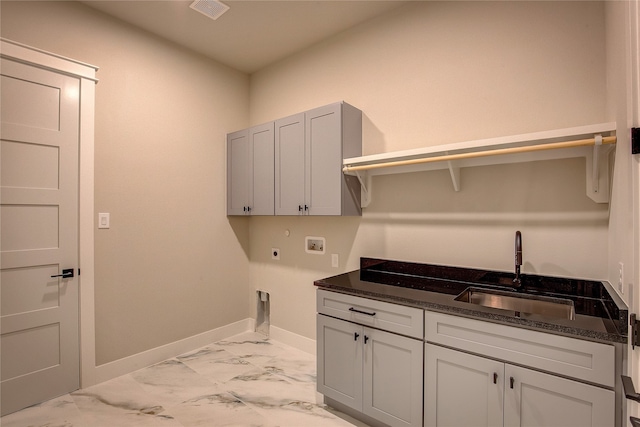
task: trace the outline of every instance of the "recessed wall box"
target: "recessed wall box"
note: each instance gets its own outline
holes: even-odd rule
[[[318,254],[325,254],[325,244],[326,242],[324,237],[320,237],[306,236],[305,239],[305,250],[307,253]]]

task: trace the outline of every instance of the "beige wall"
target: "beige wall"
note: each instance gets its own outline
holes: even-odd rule
[[[95,164],[95,211],[111,213],[111,229],[95,231],[95,265],[96,361],[98,365],[198,334],[248,317],[248,238],[245,225],[226,218],[225,133],[248,125],[248,77],[106,16],[76,2],[2,2],[1,36],[6,38],[99,66],[96,101]]]
[[[612,121],[616,118],[607,109],[605,13],[602,2],[415,2],[347,32],[251,76],[251,122],[255,124],[342,99],[362,109],[364,116],[364,154],[369,154],[492,137]],[[566,160],[463,169],[460,193],[454,192],[446,171],[374,177],[373,202],[360,218],[251,218],[251,281],[254,289],[270,290],[272,325],[314,339],[315,335],[314,279],[357,268],[360,256],[368,256],[512,271],[515,230],[523,231],[524,272],[601,279],[608,277],[608,206],[595,204],[585,196],[585,161]],[[306,254],[303,249],[304,235],[326,236],[326,256]],[[340,269],[330,268],[330,253],[340,254]],[[281,247],[281,261],[270,260],[270,247]]]
[[[616,119],[615,99],[607,96],[607,44],[605,6],[598,2],[415,2],[342,34],[248,77],[111,19],[77,3],[2,2],[2,36],[100,66],[96,115],[96,212],[111,212],[112,229],[96,231],[96,336],[98,365],[242,319],[255,311],[255,288],[271,291],[272,325],[306,337],[315,338],[315,279],[357,268],[361,255],[502,270],[512,270],[514,231],[524,232],[524,272],[605,279],[614,261],[609,253],[609,206],[595,204],[585,196],[585,164],[577,159],[464,169],[461,192],[455,193],[445,171],[375,177],[373,201],[361,218],[317,218],[279,217],[240,219],[225,217],[224,136],[227,132],[339,100],[350,102],[364,111],[364,154],[611,121]],[[302,248],[305,235],[327,237],[327,256],[307,255]],[[270,248],[281,248],[281,261],[271,261]],[[331,253],[340,255],[340,268],[331,268]],[[623,204],[611,206],[626,220]]]

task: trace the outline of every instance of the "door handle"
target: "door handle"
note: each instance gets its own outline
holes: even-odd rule
[[[51,276],[51,278],[55,278],[60,277],[64,279],[67,278],[73,278],[74,276],[74,269],[72,268],[68,269],[64,269],[62,270],[62,274],[54,275]]]
[[[497,373],[493,373],[493,383],[496,384],[497,384],[498,375]]]

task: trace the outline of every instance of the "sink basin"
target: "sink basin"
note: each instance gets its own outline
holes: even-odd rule
[[[529,314],[535,314],[550,317],[574,320],[575,316],[575,309],[573,301],[567,299],[533,295],[525,295],[512,292],[484,289],[480,288],[470,287],[457,296],[454,300],[480,305],[486,307],[496,308],[505,310],[514,311],[516,316],[519,317],[524,313]]]

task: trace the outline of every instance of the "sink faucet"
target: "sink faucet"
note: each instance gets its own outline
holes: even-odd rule
[[[522,264],[522,237],[520,231],[516,231],[515,238],[515,278],[513,279],[513,283],[516,288],[520,287],[522,283],[520,275],[520,268]]]

